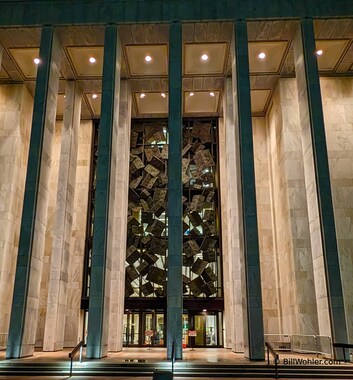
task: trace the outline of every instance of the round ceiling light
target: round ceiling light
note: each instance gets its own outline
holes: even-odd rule
[[[34,58],[34,60],[33,60],[36,65],[38,65],[40,63],[40,59],[38,58]]]
[[[209,58],[207,54],[203,54],[201,57],[201,60],[206,61],[209,59]]]
[[[140,96],[141,99],[145,97],[145,94],[143,93],[141,93]]]
[[[151,62],[152,61],[152,57],[150,55],[146,55],[145,57],[145,61],[147,62]]]
[[[194,93],[193,92],[190,92],[189,96],[192,96],[190,97],[194,96]]]
[[[161,97],[166,98],[166,94],[165,93],[161,93]]]
[[[214,92],[210,92],[209,94],[212,98],[213,97],[215,96]]]
[[[258,55],[258,58],[262,60],[266,58],[266,54],[264,52],[260,52]]]
[[[323,50],[320,49],[316,51],[316,53],[319,57],[320,56],[323,54]]]
[[[92,97],[94,99],[95,99],[99,96],[97,94],[93,94]]]
[[[95,64],[96,60],[94,57],[90,57],[89,60],[89,62],[93,64],[94,62]]]

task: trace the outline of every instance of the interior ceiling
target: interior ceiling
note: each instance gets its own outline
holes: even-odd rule
[[[232,23],[224,22],[183,24],[183,111],[185,115],[220,115],[224,79],[231,75],[230,45],[232,34]],[[133,97],[133,117],[163,117],[167,116],[168,100],[168,24],[139,24],[119,26],[119,32],[122,48],[121,77],[129,79]],[[249,59],[252,111],[254,116],[264,116],[274,89],[279,78],[295,76],[292,42],[298,23],[289,19],[275,21],[253,21],[248,23]],[[62,117],[64,106],[65,79],[76,79],[85,95],[82,105],[82,118],[100,117],[101,83],[103,64],[104,26],[69,26],[56,29],[64,51],[62,57],[57,114]],[[40,28],[13,28],[0,30],[0,43],[4,48],[0,79],[1,83],[24,82],[33,95],[35,87],[36,67],[33,61],[39,55]],[[317,49],[323,50],[323,54],[318,57],[318,66],[322,75],[353,75],[353,20],[315,20],[314,24]],[[263,60],[258,57],[261,52],[267,54]],[[149,62],[144,61],[147,54],[152,58]],[[88,61],[90,57],[97,59],[93,64]],[[200,59],[203,54],[208,56],[207,60]]]

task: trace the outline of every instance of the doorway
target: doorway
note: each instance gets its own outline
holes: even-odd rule
[[[209,312],[205,311],[201,312],[195,312],[189,311],[189,314],[183,314],[183,341],[184,347],[222,347],[222,313],[218,312]]]
[[[164,327],[164,313],[157,311],[129,311],[124,314],[123,329],[124,333],[123,338],[123,346],[154,346],[156,347],[165,345],[164,338],[165,334]]]

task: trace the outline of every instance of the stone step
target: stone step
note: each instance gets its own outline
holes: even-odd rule
[[[273,366],[261,365],[216,365],[189,364],[176,363],[174,370],[175,376],[196,378],[208,376],[214,376],[217,378],[241,377],[246,378],[274,378],[275,371]],[[76,376],[93,376],[102,375],[111,377],[126,376],[148,376],[152,377],[155,370],[163,370],[170,369],[170,365],[163,365],[155,363],[132,364],[128,363],[105,363],[93,362],[86,362],[80,363],[74,362],[73,373]],[[280,365],[278,368],[280,378],[330,379],[353,379],[353,367],[349,366],[327,366],[323,367],[313,366],[284,366]],[[0,364],[0,376],[4,375],[9,376],[52,376],[65,375],[69,373],[69,362],[63,363],[29,363],[9,361]]]

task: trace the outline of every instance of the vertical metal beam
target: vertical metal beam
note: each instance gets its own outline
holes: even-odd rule
[[[242,210],[244,245],[245,283],[246,289],[244,302],[246,306],[244,316],[244,345],[245,355],[251,359],[264,359],[264,339],[260,268],[256,201],[253,146],[252,123],[250,91],[247,27],[246,21],[241,20],[234,23],[234,34],[232,44],[232,67],[234,120],[239,129],[240,167],[242,190]]]
[[[43,188],[41,176],[44,176],[43,180],[44,186],[48,184],[49,165],[51,146],[51,138],[47,137],[46,142],[48,146],[44,147],[45,133],[47,128],[53,134],[57,91],[59,79],[60,51],[60,46],[55,36],[53,27],[42,27],[40,51],[39,55],[40,62],[38,66],[35,93],[28,162],[20,234],[14,290],[6,358],[16,358],[33,354],[37,313],[36,301],[38,301],[42,263],[41,258],[44,247],[44,237],[40,235],[43,230],[43,223],[45,223],[46,199],[44,194],[48,190]],[[39,191],[42,191],[42,204],[38,205]],[[32,301],[29,305],[30,316],[27,312],[28,298]],[[37,232],[37,242],[34,242],[34,237]],[[47,99],[50,92],[53,99]],[[36,250],[32,247],[37,243]],[[38,212],[39,205],[42,210]],[[38,243],[39,239],[43,244]]]
[[[316,182],[316,187],[322,246],[326,276],[327,293],[330,316],[332,339],[337,342],[347,342],[347,330],[341,276],[339,262],[339,257],[335,225],[330,178],[327,148],[323,112],[318,68],[317,61],[314,29],[312,20],[307,19],[301,21],[299,30],[294,45],[295,63],[301,119],[301,123],[310,126],[313,160]]]
[[[167,294],[167,357],[171,359],[173,342],[175,343],[175,353],[177,359],[182,359],[182,319],[183,305],[182,276],[182,241],[183,237],[182,224],[182,126],[182,28],[180,23],[170,24],[169,35],[169,117],[168,121],[169,135],[168,183],[168,271]]]
[[[117,114],[119,110],[120,76],[120,65],[121,49],[118,34],[118,26],[109,24],[105,29],[104,60],[103,65],[101,119],[99,133],[95,204],[95,213],[93,229],[93,241],[89,306],[87,352],[87,358],[100,358],[106,356],[108,343],[110,280],[110,265],[108,241],[108,226],[109,204],[111,173],[112,139],[113,123],[117,122]]]

